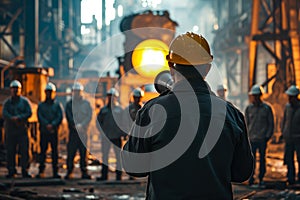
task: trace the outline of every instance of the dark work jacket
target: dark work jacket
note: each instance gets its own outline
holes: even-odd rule
[[[132,126],[129,139],[122,152],[122,163],[125,170],[131,175],[140,177],[144,176],[148,176],[148,180],[147,199],[152,200],[219,199],[233,199],[231,182],[242,182],[247,180],[252,173],[253,167],[253,156],[251,152],[248,136],[243,114],[237,108],[212,94],[206,82],[202,80],[189,81],[194,90],[187,89],[182,82],[176,83],[172,91],[174,91],[149,101],[138,112],[135,124]],[[139,154],[135,155],[128,155],[127,152],[142,153],[152,152],[156,153],[145,159],[141,158],[135,159]],[[192,101],[196,102],[198,108],[199,106],[199,114],[196,107],[189,107]],[[149,167],[149,172],[138,171],[140,166],[144,168]],[[169,158],[174,156],[174,154],[179,154],[173,158],[173,162],[165,163]],[[221,127],[219,132],[215,131],[210,132],[215,127]],[[215,102],[213,111],[211,102]],[[183,123],[184,121],[183,129],[179,131]],[[175,145],[167,150],[169,145]],[[147,125],[150,126],[145,129],[142,128]],[[195,132],[194,138],[190,135]],[[136,171],[129,169],[133,167]],[[189,142],[190,136],[193,139]],[[175,96],[180,96],[179,100]],[[216,140],[213,136],[218,136]],[[200,118],[196,118],[198,114]]]
[[[129,106],[128,106],[124,109],[122,121],[124,125],[123,126],[125,130],[123,130],[127,133],[125,134],[128,134],[132,125],[136,118],[136,115],[138,111],[143,105],[141,104],[136,105],[135,103],[130,103]]]
[[[271,106],[266,103],[262,102],[262,103],[258,105],[250,104],[247,107],[245,112],[245,116],[247,125],[249,132],[249,137],[251,142],[259,142],[268,141],[271,137],[273,135],[274,127],[274,120],[273,113],[271,107]]]
[[[282,124],[282,135],[286,142],[295,142],[300,143],[300,102],[298,101],[297,105],[293,106],[289,103],[287,104],[285,108],[283,121]]]
[[[88,129],[92,116],[92,109],[89,102],[86,100],[82,98],[75,100],[73,99],[69,101],[66,105],[66,111],[65,109],[66,117],[68,122],[68,126],[70,131],[70,135],[73,133],[77,133],[77,131],[75,127],[76,124],[81,124],[83,128],[84,132],[81,133],[83,134],[87,134]]]
[[[136,117],[136,115],[138,111],[138,110],[143,106],[139,104],[137,105],[133,103],[131,103],[128,107],[128,111],[132,120],[134,121]]]
[[[97,127],[101,134],[105,134],[105,136],[109,139],[118,139],[124,136],[124,132],[122,130],[120,126],[124,125],[123,124],[122,120],[123,114],[123,109],[119,106],[118,105],[108,106],[107,105],[102,108],[101,109],[97,116]]]
[[[6,134],[13,135],[24,134],[22,135],[27,134],[27,123],[29,118],[31,117],[32,113],[31,107],[29,101],[26,97],[21,96],[13,100],[11,97],[6,100],[3,107],[2,113],[4,120],[4,126]],[[11,120],[11,116],[12,117],[16,115],[19,119],[17,123]]]
[[[62,121],[63,117],[63,112],[60,104],[57,102],[53,100],[47,100],[39,104],[37,112],[40,126],[40,131],[43,132],[48,132],[47,128],[45,127],[49,124],[51,124],[57,132],[57,130]]]

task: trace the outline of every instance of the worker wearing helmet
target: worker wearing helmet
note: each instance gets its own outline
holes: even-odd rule
[[[137,115],[138,110],[142,108],[143,104],[141,101],[143,96],[144,96],[144,92],[140,87],[136,88],[132,91],[133,102],[132,102],[124,109],[123,118],[122,117],[123,122],[123,126],[125,130],[126,133],[129,133],[131,127],[136,118],[136,113]],[[130,176],[130,180],[134,180],[134,176]],[[127,136],[126,139],[128,139]]]
[[[225,100],[226,100],[226,94],[227,88],[223,86],[225,85],[222,84],[220,85],[218,85],[217,88],[217,95],[221,98]]]
[[[287,180],[290,185],[295,184],[295,173],[294,154],[295,150],[297,154],[298,167],[300,164],[300,102],[298,98],[299,92],[299,88],[295,85],[291,85],[285,92],[288,96],[289,102],[285,105],[284,116],[282,124],[282,135],[285,142],[285,152],[284,161],[287,166]],[[300,183],[300,172],[298,169],[298,177],[297,182]]]
[[[62,121],[63,117],[63,113],[61,105],[55,101],[55,97],[56,87],[53,83],[49,82],[44,89],[45,93],[46,99],[39,104],[37,112],[39,122],[40,136],[40,146],[41,152],[40,150],[39,169],[39,173],[36,178],[43,178],[44,176],[45,165],[46,153],[48,148],[48,144],[50,143],[52,152],[52,166],[53,178],[61,178],[58,174],[58,129]]]
[[[259,161],[260,161],[259,169],[259,173],[258,177],[260,186],[264,186],[264,182],[263,180],[266,170],[266,163],[265,159],[267,144],[268,140],[272,137],[274,129],[274,119],[272,109],[270,105],[262,101],[263,88],[259,85],[253,85],[249,93],[250,99],[250,104],[246,107],[245,114],[247,125],[249,132],[249,136],[253,154],[255,159],[256,155],[256,151],[258,150],[260,155]],[[255,171],[249,179],[249,185],[252,185],[254,183],[254,179]]]
[[[84,179],[91,179],[91,176],[87,172],[86,165],[87,167],[87,151],[86,147],[87,143],[87,134],[89,126],[92,116],[92,110],[91,106],[89,102],[83,98],[83,92],[84,88],[82,84],[78,82],[75,82],[72,88],[72,98],[66,105],[66,117],[68,122],[69,134],[69,141],[67,145],[67,150],[68,154],[67,159],[67,173],[64,179],[71,179],[74,166],[74,160],[77,150],[79,150],[80,156],[80,167],[83,180]]]
[[[132,93],[133,101],[126,109],[126,110],[129,114],[132,121],[134,121],[135,120],[137,111],[143,106],[142,101],[141,103],[142,98],[144,95],[144,91],[140,88],[135,88]]]
[[[27,123],[29,118],[32,114],[32,112],[29,100],[21,95],[22,85],[18,80],[13,80],[10,84],[10,90],[11,96],[5,102],[3,108],[2,113],[4,120],[4,126],[6,138],[7,158],[8,178],[12,178],[16,176],[15,161],[16,159],[17,145],[21,155],[21,160],[22,174],[23,178],[31,178],[31,175],[29,175],[27,170],[29,165],[28,161],[29,157],[28,152],[29,142],[27,132]]]
[[[144,95],[144,91],[140,88],[135,88],[132,92],[133,102],[132,102],[124,109],[123,118],[123,126],[125,130],[123,130],[127,133],[129,133],[131,126],[133,121],[135,121],[137,112],[143,105],[142,101],[141,103],[142,98]]]
[[[130,175],[139,177],[148,176],[147,199],[232,199],[232,191],[231,182],[243,182],[250,177],[253,167],[253,158],[248,139],[246,126],[242,113],[234,106],[215,96],[206,82],[205,77],[210,70],[213,57],[206,39],[200,35],[188,32],[177,37],[172,41],[167,59],[174,82],[171,90],[149,101],[137,112],[136,119],[129,133],[129,140],[125,145],[121,155],[123,167]],[[224,107],[223,112],[212,113],[212,102]],[[220,131],[212,133],[208,131],[212,119],[213,127],[220,126]],[[211,146],[212,150],[207,152],[205,148]],[[215,141],[214,145],[210,143],[211,139]],[[214,139],[214,134],[220,135]],[[192,133],[196,135],[191,138]],[[144,157],[150,154],[150,157]]]
[[[122,118],[123,109],[118,105],[117,99],[119,96],[119,92],[114,88],[110,88],[107,93],[107,100],[106,104],[100,111],[97,116],[97,127],[101,134],[101,141],[102,159],[103,163],[102,164],[101,177],[97,178],[98,181],[104,181],[108,179],[108,163],[109,153],[112,143],[113,145],[113,149],[115,153],[116,157],[116,180],[122,180],[122,171],[120,171],[121,167],[120,160],[120,150],[122,141],[121,138],[124,134],[120,128],[118,123]]]

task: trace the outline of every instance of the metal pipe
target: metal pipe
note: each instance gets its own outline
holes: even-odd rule
[[[34,62],[34,66],[38,66],[39,64],[39,0],[35,0],[35,17],[34,15],[35,21],[35,28],[34,26],[35,36],[34,40],[35,44],[35,49]]]

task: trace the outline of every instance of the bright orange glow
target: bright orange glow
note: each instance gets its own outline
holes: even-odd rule
[[[132,63],[134,68],[141,76],[153,78],[160,72],[165,70],[169,70],[168,64],[166,59],[165,59],[167,54],[169,50],[167,45],[163,42],[159,40],[153,39],[149,39],[151,40],[146,40],[137,45],[137,46],[133,52],[132,59]]]

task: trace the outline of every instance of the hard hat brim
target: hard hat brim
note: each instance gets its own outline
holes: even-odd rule
[[[247,93],[250,95],[262,95],[261,91],[260,93],[252,92]]]
[[[300,94],[298,93],[293,93],[289,91],[284,92],[289,96],[298,96]]]

